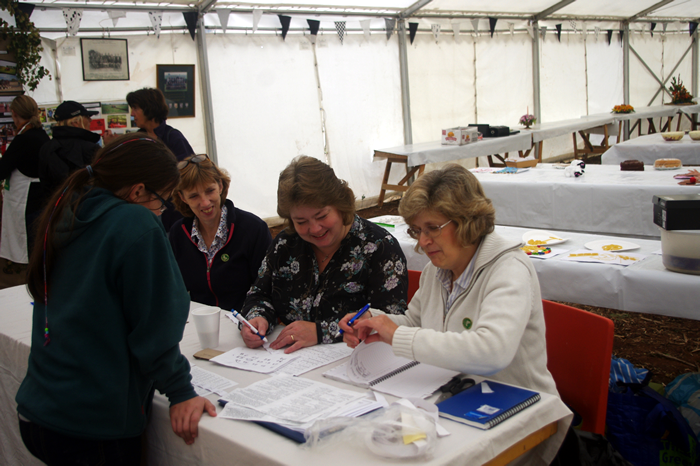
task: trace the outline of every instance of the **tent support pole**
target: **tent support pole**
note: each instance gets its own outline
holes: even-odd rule
[[[626,106],[630,104],[630,79],[629,68],[630,48],[629,37],[630,31],[629,26],[629,22],[625,21],[622,26],[624,32],[623,43],[623,102]],[[624,140],[628,140],[630,135],[630,125],[629,120],[625,120],[624,123],[623,136]]]
[[[691,53],[692,61],[692,95],[697,97],[700,91],[699,81],[700,65],[699,45],[698,42],[700,35],[697,28],[693,35],[692,50],[692,55]]]
[[[406,30],[404,18],[398,18],[398,25],[399,59],[400,72],[401,90],[404,136],[404,145],[413,144],[412,135],[412,127],[410,101],[410,93],[408,75],[407,53],[406,36]]]
[[[204,125],[207,153],[212,161],[218,165],[218,161],[214,125],[214,120],[212,104],[211,85],[208,62],[208,56],[206,40],[206,34],[203,17],[200,12],[196,40],[200,73],[200,79],[202,94],[202,105],[204,116]]]
[[[539,29],[538,22],[534,21],[532,24],[533,31],[532,46],[532,62],[533,84],[533,113],[536,119],[541,123],[540,88],[540,62],[539,39]],[[539,153],[541,145],[536,145],[535,150],[535,158],[541,159],[543,155]]]

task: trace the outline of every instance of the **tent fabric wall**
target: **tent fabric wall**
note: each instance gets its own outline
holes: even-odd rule
[[[404,144],[397,33],[387,39],[385,31],[378,31],[384,18],[372,18],[373,29],[368,40],[357,28],[356,19],[348,18],[348,30],[342,44],[327,18],[322,18],[322,29],[317,38],[318,83],[314,66],[314,54],[302,18],[292,17],[293,29],[284,41],[279,33],[210,33],[206,35],[217,151],[220,165],[230,171],[233,181],[229,194],[238,206],[266,218],[276,216],[276,185],[279,172],[297,155],[304,154],[329,161],[340,177],[347,180],[359,199],[377,196],[385,164],[372,159],[373,150]],[[461,25],[461,33],[455,38],[449,20],[440,20],[443,27],[437,41],[428,30],[430,20],[422,17],[420,31],[407,51],[413,142],[436,141],[442,128],[479,122],[519,128],[518,119],[528,108],[533,111],[532,43],[523,21],[514,19],[515,35],[508,32],[508,20],[499,20],[494,37],[484,31],[487,22],[480,20],[480,33],[475,35],[466,19]],[[579,23],[576,33],[565,22],[561,42],[557,40],[554,21],[540,21],[549,31],[540,43],[541,121],[553,121],[609,111],[613,105],[622,103],[622,48],[617,30],[608,46],[607,28],[620,28],[617,22],[588,23],[585,44]],[[60,87],[63,100],[94,101],[124,100],[130,90],[155,86],[155,64],[196,64],[196,118],[169,119],[169,123],[184,133],[197,153],[206,151],[200,72],[196,45],[187,33],[121,35],[129,40],[130,81],[83,82],[79,39],[52,32],[59,64],[53,63],[53,52],[46,47],[43,63],[55,75],[60,66],[61,82],[44,80],[33,95],[40,104],[58,103]],[[669,72],[691,43],[683,24],[679,33],[673,24],[665,35],[632,28],[631,44],[660,76]],[[630,59],[632,105],[644,107],[659,86],[633,55]],[[544,142],[544,158],[572,152],[570,134]],[[38,26],[55,28],[63,21],[58,10],[36,11],[33,18]],[[231,13],[228,27],[250,27],[252,14]],[[689,88],[692,77],[690,53],[677,70]],[[144,12],[129,12],[118,25],[141,24],[147,16]],[[164,13],[163,26],[181,25],[182,13]],[[277,16],[265,13],[259,25],[269,29],[279,28]],[[103,23],[105,12],[93,11],[82,20]],[[324,109],[328,154],[324,154],[324,137],[320,106]],[[404,176],[401,169],[393,169],[391,183]],[[218,23],[218,16],[209,14],[205,23]],[[593,30],[596,25],[601,29],[597,40]],[[472,167],[476,161],[467,159],[464,164]]]

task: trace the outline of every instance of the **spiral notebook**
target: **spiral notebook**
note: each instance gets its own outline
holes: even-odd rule
[[[482,429],[489,429],[540,400],[540,394],[536,392],[522,388],[491,381],[483,381],[437,404],[440,417],[446,418]]]
[[[352,354],[350,361],[335,367],[323,373],[324,377],[361,387],[367,388],[391,395],[403,398],[426,398],[460,372],[453,371],[395,356],[390,345],[380,342],[368,344],[361,343]]]

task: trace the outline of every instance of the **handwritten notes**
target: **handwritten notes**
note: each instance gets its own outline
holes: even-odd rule
[[[287,354],[281,352],[271,353],[262,348],[253,349],[245,347],[237,347],[210,360],[219,364],[244,370],[262,373],[270,373],[287,364],[298,357],[297,353]]]

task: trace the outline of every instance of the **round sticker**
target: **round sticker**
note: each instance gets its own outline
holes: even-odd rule
[[[229,259],[230,258],[228,254],[224,254],[221,256],[221,260],[224,262],[227,262]]]
[[[465,329],[469,330],[472,326],[472,320],[468,318],[464,318],[466,319],[463,319],[462,323]]]

